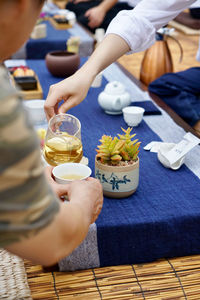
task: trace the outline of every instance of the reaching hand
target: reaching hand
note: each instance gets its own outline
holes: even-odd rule
[[[73,181],[73,182],[69,184],[68,194],[68,198],[71,203],[75,203],[82,207],[83,210],[85,215],[89,218],[91,225],[96,220],[101,211],[103,204],[103,199],[102,186],[98,180],[91,177],[86,180],[78,181]]]
[[[51,86],[46,100],[45,103],[45,110],[47,117],[47,119],[50,119],[55,114],[60,113],[64,113],[70,109],[71,108],[79,104],[86,96],[93,79],[88,73],[80,72],[76,72],[75,74],[60,82]],[[61,101],[64,100],[64,102],[58,109],[58,105],[60,101]]]
[[[99,27],[102,23],[105,17],[105,12],[100,6],[96,6],[96,7],[90,9],[86,11],[85,15],[89,20],[88,25],[90,28],[94,28]]]

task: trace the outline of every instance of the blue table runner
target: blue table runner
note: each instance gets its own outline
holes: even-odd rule
[[[167,169],[160,164],[155,153],[150,153],[143,150],[143,146],[154,140],[159,141],[161,140],[143,121],[139,126],[133,129],[138,139],[142,142],[139,155],[140,161],[140,179],[139,186],[135,194],[128,198],[119,200],[105,198],[103,209],[95,225],[96,245],[96,255],[98,255],[97,263],[87,263],[87,259],[92,261],[92,254],[79,258],[85,261],[84,267],[74,263],[73,267],[66,267],[61,269],[63,270],[102,266],[149,262],[159,258],[166,257],[182,256],[200,253],[200,181],[198,177],[184,165],[177,171]],[[121,131],[120,127],[127,128],[122,115],[114,116],[105,114],[98,104],[97,99],[98,95],[104,88],[107,81],[104,77],[101,88],[90,88],[87,97],[78,107],[72,108],[69,112],[80,119],[82,126],[82,137],[84,153],[89,159],[89,166],[92,168],[94,176],[94,166],[95,150],[99,140],[103,134],[114,136]],[[47,95],[50,84],[56,83],[60,80],[52,76],[47,70],[43,60],[30,60],[26,63],[36,71],[44,91],[44,98]],[[87,244],[85,246],[87,254],[91,251]],[[73,254],[71,260],[73,261]]]
[[[67,40],[72,36],[68,30],[58,30],[53,27],[49,22],[50,21],[45,21],[42,23],[46,24],[47,30],[47,35],[45,38],[37,39],[29,39],[29,40],[26,45],[26,51],[27,59],[41,59],[45,58],[46,54],[51,51],[62,50],[66,50],[66,44]]]

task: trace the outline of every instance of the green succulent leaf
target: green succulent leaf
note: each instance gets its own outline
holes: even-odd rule
[[[123,158],[119,155],[115,155],[111,157],[111,160],[114,161],[121,161],[122,159]]]
[[[97,153],[97,158],[101,160],[101,162],[105,162],[103,163],[109,162],[114,165],[116,165],[119,161],[123,160],[124,161],[137,160],[137,158],[139,151],[140,142],[138,142],[138,139],[131,140],[135,137],[136,134],[130,134],[132,130],[133,129],[129,127],[126,129],[121,128],[124,133],[125,134],[118,134],[118,137],[116,137],[112,138],[111,136],[103,135],[101,139],[99,141],[102,143],[96,147],[99,149],[96,149]]]

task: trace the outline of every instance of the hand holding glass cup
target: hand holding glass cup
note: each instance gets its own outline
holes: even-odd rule
[[[80,122],[77,118],[72,115],[68,114],[58,114],[51,118],[49,122],[46,136],[45,140],[44,151],[44,158],[46,159],[47,163],[53,166],[59,165],[64,163],[73,162],[78,163],[82,160],[83,152],[81,138],[81,126]]]

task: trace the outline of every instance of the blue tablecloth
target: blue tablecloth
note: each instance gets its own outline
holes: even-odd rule
[[[26,51],[28,60],[29,59],[40,59],[45,58],[46,54],[51,51],[60,50],[66,50],[66,44],[67,40],[72,36],[68,30],[57,30],[47,21],[44,22],[46,24],[47,30],[47,35],[45,38],[37,39],[29,39],[29,40],[26,45]]]
[[[92,226],[86,242],[72,253],[71,256],[61,261],[60,266],[62,270],[72,270],[84,268],[115,265],[148,262],[164,257],[182,256],[200,253],[200,181],[198,177],[184,165],[177,171],[173,171],[162,166],[158,160],[156,154],[147,152],[143,150],[143,146],[154,140],[161,140],[143,121],[139,127],[134,128],[137,138],[142,142],[139,155],[140,159],[140,181],[139,186],[135,194],[128,198],[119,200],[105,198],[103,209],[96,223]],[[79,118],[82,125],[82,137],[84,153],[89,159],[89,166],[92,168],[94,176],[94,164],[95,150],[99,140],[103,134],[114,136],[121,131],[120,127],[126,128],[127,126],[124,121],[122,115],[113,116],[105,114],[98,105],[97,99],[98,95],[104,88],[107,81],[103,77],[103,85],[99,88],[90,88],[89,92],[86,98],[79,106],[72,109],[68,112]],[[58,82],[60,80],[53,77],[48,73],[43,60],[28,61],[28,65],[35,70],[38,75],[44,91],[45,98],[50,84]]]

